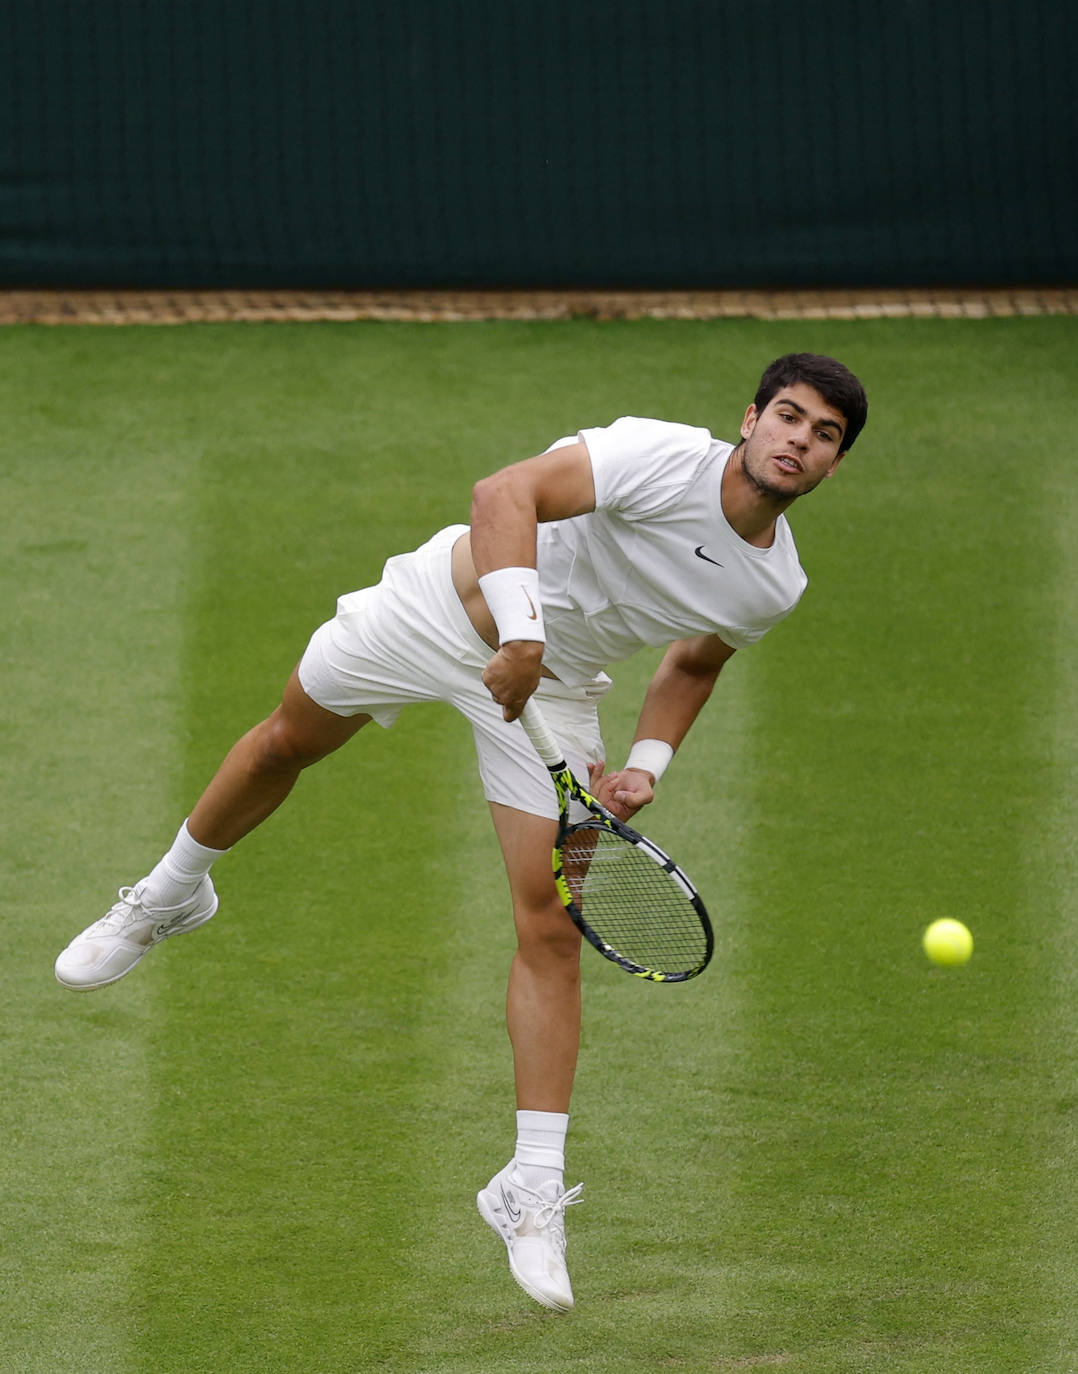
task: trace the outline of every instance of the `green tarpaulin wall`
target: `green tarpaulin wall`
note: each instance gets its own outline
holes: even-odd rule
[[[1007,0],[757,0],[351,0],[2,0],[0,36],[0,283],[10,286],[783,286],[1063,284],[1078,279],[1078,4]]]

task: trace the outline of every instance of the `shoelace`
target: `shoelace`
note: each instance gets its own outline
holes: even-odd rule
[[[98,923],[98,928],[102,930],[122,930],[132,921],[138,902],[134,887],[125,887],[120,889],[118,895],[120,899]]]
[[[583,1183],[579,1183],[571,1189],[564,1192],[555,1199],[543,1202],[534,1214],[534,1223],[539,1230],[547,1227],[557,1218],[564,1220],[565,1208],[581,1201],[580,1195],[583,1188]]]

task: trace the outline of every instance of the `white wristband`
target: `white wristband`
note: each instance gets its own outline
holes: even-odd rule
[[[525,567],[508,567],[494,570],[478,578],[479,587],[497,626],[500,644],[515,640],[546,642],[537,569]]]
[[[664,741],[656,739],[643,739],[635,742],[632,746],[625,767],[644,771],[652,774],[657,783],[673,758],[674,751],[672,746]]]

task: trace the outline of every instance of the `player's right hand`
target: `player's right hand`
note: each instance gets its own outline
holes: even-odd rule
[[[544,644],[538,641],[514,640],[502,645],[488,663],[482,675],[482,679],[495,702],[502,706],[505,721],[515,721],[540,682]]]

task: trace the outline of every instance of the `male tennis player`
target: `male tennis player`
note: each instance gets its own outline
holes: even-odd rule
[[[341,596],[335,618],[315,632],[274,713],[235,744],[158,865],[58,956],[55,975],[67,988],[93,990],[123,977],[160,939],[195,929],[214,915],[218,905],[210,866],[281,804],[302,769],[334,751],[371,720],[388,729],[406,704],[449,700],[472,724],[481,779],[507,868],[518,942],[509,977],[507,1019],[514,1059],[517,1107],[515,1156],[477,1195],[479,1212],[506,1243],[512,1276],[536,1301],[561,1311],[574,1305],[565,1259],[564,1211],[581,1190],[564,1188],[564,1150],[580,1029],[579,935],[558,899],[549,866],[558,809],[550,778],[516,718],[533,692],[577,776],[590,776],[596,796],[626,819],[646,803],[734,651],[755,642],[793,609],[807,585],[783,511],[833,473],[866,421],[867,405],[860,381],[834,359],[806,354],[781,357],[766,370],[734,447],[700,428],[634,417],[584,431],[476,483],[471,524],[444,529],[416,552],[389,559],[379,585]],[[669,645],[645,695],[633,744],[624,768],[606,775],[597,707],[610,682],[602,669],[647,645]]]

